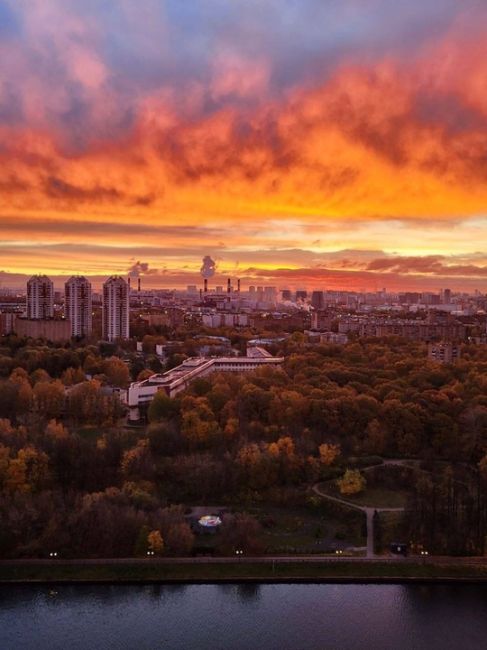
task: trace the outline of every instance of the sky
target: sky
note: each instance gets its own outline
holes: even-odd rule
[[[359,290],[391,289],[487,291],[487,4],[486,0],[131,0],[0,0],[0,283],[6,287],[24,283],[26,275],[43,271],[56,279],[81,272],[97,282],[109,273],[140,275],[147,287],[174,287],[198,283],[202,257],[209,255],[217,262],[216,284],[229,274],[247,284]]]

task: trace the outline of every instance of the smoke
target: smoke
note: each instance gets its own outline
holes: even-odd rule
[[[129,277],[134,278],[138,278],[142,274],[154,274],[158,271],[149,269],[149,263],[137,261],[131,265],[128,269],[128,273]]]
[[[201,267],[200,272],[203,278],[208,279],[214,275],[216,270],[216,263],[208,254],[203,258]]]

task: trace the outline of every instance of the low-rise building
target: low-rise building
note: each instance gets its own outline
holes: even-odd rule
[[[70,321],[63,319],[30,319],[17,317],[14,324],[15,333],[20,337],[42,338],[53,342],[66,341],[71,338],[71,325]]]
[[[140,409],[148,406],[157,392],[163,390],[167,396],[172,398],[181,392],[187,389],[191,382],[215,372],[249,372],[265,366],[280,366],[285,359],[281,357],[274,357],[260,348],[252,348],[251,356],[239,357],[189,358],[178,366],[164,373],[157,373],[145,380],[134,382],[130,385],[127,395],[127,402],[130,410],[128,418],[132,421],[140,420]]]

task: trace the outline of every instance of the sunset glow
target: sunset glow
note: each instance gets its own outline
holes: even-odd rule
[[[396,3],[389,0],[288,0],[203,0],[191,4],[178,0],[114,1],[0,0],[0,279],[4,285],[22,284],[23,275],[41,271],[57,277],[79,272],[97,279],[111,273],[125,273],[137,261],[147,262],[146,283],[151,286],[172,287],[196,283],[203,254],[216,258],[218,274],[233,274],[248,283],[270,283],[280,287],[419,288],[486,289],[487,273],[487,4],[477,1],[427,0]]]

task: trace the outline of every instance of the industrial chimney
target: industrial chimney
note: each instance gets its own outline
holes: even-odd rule
[[[138,281],[138,291],[140,294],[141,288],[141,279],[139,276]]]
[[[240,277],[237,281],[237,291],[240,295],[241,286],[241,282]]]
[[[228,278],[227,283],[227,293],[230,294],[231,292],[231,280],[232,279]]]
[[[204,293],[206,294],[208,291],[208,281],[206,277],[204,280]]]

